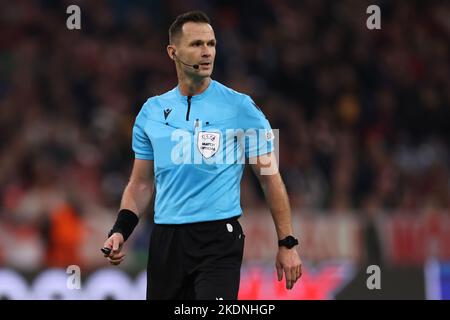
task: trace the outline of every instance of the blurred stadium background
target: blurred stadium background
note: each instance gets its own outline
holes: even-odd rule
[[[152,226],[147,215],[127,243],[128,259],[118,268],[110,268],[99,250],[113,221],[132,165],[131,134],[133,120],[146,98],[176,86],[175,68],[165,53],[168,27],[178,13],[201,8],[211,17],[219,43],[214,78],[233,88],[251,95],[280,133],[280,166],[290,197],[305,273],[295,289],[288,292],[274,279],[275,232],[263,195],[250,171],[246,171],[242,184],[243,225],[247,236],[239,297],[245,299],[450,299],[449,131],[450,117],[449,39],[450,35],[450,7],[447,1],[336,1],[314,0],[209,1],[203,0],[174,1],[42,1],[3,1],[0,8],[0,297],[4,299],[144,299],[148,239]],[[73,3],[81,6],[81,30],[66,29],[66,8]],[[67,266],[79,265],[82,273],[82,290],[66,289]],[[367,7],[373,3],[381,7],[381,30],[366,29]],[[366,268],[373,263],[381,267],[381,290],[368,290]]]

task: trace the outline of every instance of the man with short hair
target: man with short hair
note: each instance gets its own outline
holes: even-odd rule
[[[104,254],[111,263],[117,266],[125,257],[122,247],[151,201],[153,188],[155,184],[154,223],[149,247],[147,299],[237,299],[245,237],[238,219],[242,213],[240,205],[240,183],[244,166],[240,158],[248,159],[262,186],[273,217],[279,242],[276,264],[279,281],[285,273],[286,289],[291,289],[302,274],[301,261],[295,247],[299,243],[293,236],[290,205],[282,179],[278,171],[273,150],[273,134],[268,121],[249,96],[237,92],[211,79],[216,51],[216,39],[209,19],[203,12],[195,11],[179,15],[169,29],[168,55],[175,63],[178,79],[178,86],[162,95],[152,97],[145,102],[134,123],[132,146],[135,153],[135,159],[130,180],[124,191],[117,219],[103,247],[113,250]]]

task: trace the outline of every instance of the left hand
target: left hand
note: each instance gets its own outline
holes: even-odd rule
[[[279,247],[276,259],[276,266],[278,278],[278,281],[281,281],[283,277],[283,272],[284,270],[286,281],[286,289],[291,290],[296,282],[302,275],[302,262],[297,252],[296,247],[289,249],[285,247]]]
[[[111,237],[106,240],[103,246],[103,247],[108,248],[112,250],[110,254],[109,255],[105,254],[104,255],[112,265],[118,265],[123,261],[125,257],[125,253],[121,252],[124,243],[124,239],[122,234],[118,232],[112,234]]]

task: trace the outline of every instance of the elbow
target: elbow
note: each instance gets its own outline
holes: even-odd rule
[[[261,186],[264,190],[273,186],[276,186],[280,184],[281,182],[281,178],[279,174],[274,174],[276,175],[260,175],[258,176],[259,180]]]

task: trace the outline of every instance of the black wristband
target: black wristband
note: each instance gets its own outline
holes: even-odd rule
[[[114,233],[121,233],[123,236],[125,241],[127,240],[133,231],[137,224],[138,224],[139,220],[138,216],[132,211],[127,209],[121,209],[118,214],[116,221],[113,227],[108,234],[108,238],[109,237]]]

